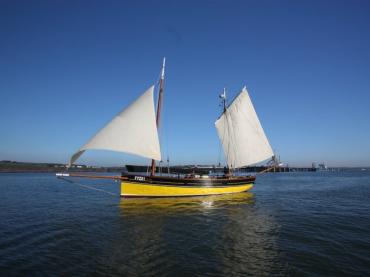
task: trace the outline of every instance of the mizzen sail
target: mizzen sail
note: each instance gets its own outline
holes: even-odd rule
[[[251,165],[265,160],[273,156],[273,152],[268,140],[261,125],[250,98],[246,88],[244,87],[237,97],[234,100],[215,123],[218,134],[221,141],[228,165],[231,168],[236,168]]]
[[[152,86],[134,102],[122,111],[115,117],[72,156],[70,160],[70,165],[74,163],[84,152],[85,150],[92,149],[110,150],[115,151],[129,153],[156,160],[161,160],[161,156],[159,140],[156,124],[156,116],[154,106],[154,101],[153,94],[154,86]]]

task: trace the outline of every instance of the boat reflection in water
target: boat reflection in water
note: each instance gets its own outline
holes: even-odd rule
[[[121,198],[120,205],[121,213],[125,214],[128,213],[132,214],[135,213],[139,214],[154,213],[162,213],[166,214],[179,212],[183,215],[189,212],[203,212],[209,209],[216,209],[231,205],[254,204],[254,194],[249,192],[244,192],[242,193],[224,194],[208,196],[180,197],[170,197],[148,198]]]
[[[119,206],[120,219],[117,223],[118,238],[123,238],[114,241],[109,252],[113,254],[114,264],[120,264],[119,273],[129,273],[135,275],[166,275],[166,273],[186,275],[243,275],[247,273],[254,275],[268,275],[282,272],[279,260],[278,247],[276,242],[280,229],[273,216],[266,211],[260,208],[253,193],[239,193],[237,194],[184,198],[139,198],[121,199]]]

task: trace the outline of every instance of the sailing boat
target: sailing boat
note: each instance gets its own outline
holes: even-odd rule
[[[151,175],[122,174],[119,178],[121,182],[121,197],[159,197],[212,195],[244,192],[251,189],[255,181],[255,176],[233,176],[234,169],[253,164],[269,159],[273,156],[273,152],[255,111],[245,86],[228,106],[226,99],[226,91],[221,96],[223,101],[224,109],[222,113],[215,123],[216,128],[223,147],[228,167],[227,172],[221,176],[196,175],[180,176],[155,176],[156,161],[161,161],[161,153],[158,132],[164,88],[165,66],[164,58],[160,77],[158,103],[155,112],[154,99],[154,85],[149,88],[135,101],[117,115],[70,158],[70,166],[88,149],[103,149],[129,153],[151,159]]]

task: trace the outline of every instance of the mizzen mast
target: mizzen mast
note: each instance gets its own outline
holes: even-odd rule
[[[164,56],[162,66],[160,79],[159,84],[159,93],[157,106],[156,121],[157,131],[159,128],[160,118],[162,102],[163,97],[164,85],[165,64],[165,58]],[[151,176],[153,176],[155,175],[156,163],[154,159],[152,159],[151,168]]]
[[[224,88],[223,91],[223,93],[218,96],[221,98],[221,99],[223,107],[223,112],[226,112],[227,105],[226,94],[226,88]]]

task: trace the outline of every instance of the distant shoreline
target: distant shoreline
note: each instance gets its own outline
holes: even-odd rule
[[[0,162],[0,173],[53,173],[67,171],[66,164],[50,163],[40,163],[24,162],[10,161],[4,160]],[[126,171],[126,166],[118,167],[97,167],[82,165],[75,165],[67,170],[70,172],[101,172],[99,173],[108,172],[114,172],[118,173]],[[209,173],[207,172],[213,169],[209,166],[196,166],[179,165],[175,166],[171,166],[171,172],[178,172],[187,171],[195,169],[195,171],[204,171],[203,174]],[[370,171],[370,167],[332,167],[327,169],[327,171],[348,171],[346,170]],[[142,172],[146,171],[146,166],[140,166],[128,165],[127,171],[132,172],[141,172],[143,167],[145,170]],[[291,167],[289,171],[282,169],[276,172],[285,172],[306,171],[304,170],[298,170],[298,167]],[[265,167],[250,167],[250,172],[257,172],[263,169]],[[141,169],[137,170],[131,169],[131,167],[137,169]],[[162,167],[164,171],[167,167]],[[308,168],[300,168],[303,169],[310,169]],[[157,167],[157,172],[159,169]]]
[[[52,163],[37,163],[27,162],[5,161],[0,161],[0,173],[51,173],[62,172],[67,170],[66,166],[64,164]],[[68,169],[68,171],[91,172],[120,172],[125,170],[125,167],[95,167],[83,165],[75,165]]]

